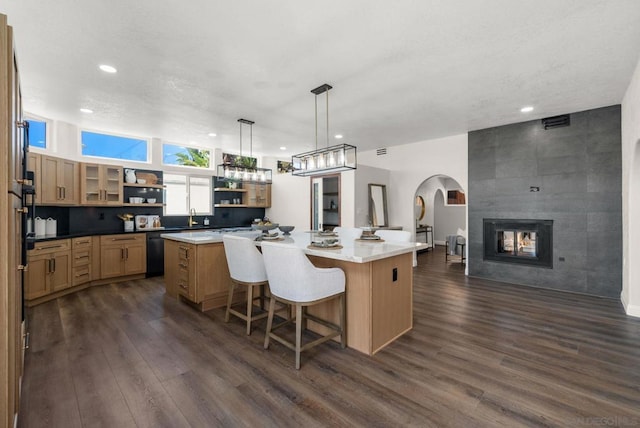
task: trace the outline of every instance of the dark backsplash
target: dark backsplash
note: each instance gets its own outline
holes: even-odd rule
[[[119,214],[129,213],[135,215],[160,215],[163,226],[168,228],[183,227],[188,226],[188,216],[163,216],[163,209],[159,207],[68,207],[36,206],[35,216],[46,219],[50,217],[57,220],[57,235],[62,236],[71,234],[88,233],[113,232],[124,228],[123,221],[116,216]],[[265,214],[265,208],[215,208],[214,215],[202,216],[193,216],[199,227],[203,225],[205,217],[209,218],[210,227],[228,227],[249,226],[255,218],[263,218]]]

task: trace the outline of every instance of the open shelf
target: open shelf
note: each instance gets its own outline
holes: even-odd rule
[[[139,203],[141,204],[135,203],[123,203],[123,206],[142,207],[162,207],[165,205],[162,203],[152,203],[154,204],[148,203]]]
[[[228,208],[245,208],[249,206],[245,204],[214,204],[214,207],[223,208],[221,207]]]
[[[214,191],[219,192],[240,192],[242,193],[247,192],[247,189],[239,189],[221,188],[214,188]]]
[[[160,184],[147,184],[129,183],[123,183],[123,186],[128,187],[148,188],[156,188],[160,189],[164,188],[164,185]]]

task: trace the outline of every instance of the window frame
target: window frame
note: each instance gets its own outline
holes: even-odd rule
[[[213,149],[206,147],[189,144],[184,144],[169,142],[162,141],[160,149],[161,153],[160,152],[161,165],[172,168],[183,168],[187,170],[196,171],[212,171],[215,167],[214,162],[214,158],[215,154]],[[169,145],[177,147],[190,148],[209,152],[209,167],[202,167],[174,164],[165,163],[164,158],[164,145]]]
[[[105,159],[118,162],[132,163],[148,165],[152,164],[152,138],[137,136],[129,134],[124,134],[88,128],[84,128],[78,127],[78,146],[77,148],[79,157],[90,159],[94,162],[101,163],[96,160]],[[83,132],[86,132],[108,136],[141,140],[146,141],[146,160],[144,161],[100,156],[90,155],[85,155],[82,150],[83,142],[82,136]]]
[[[163,171],[163,180],[166,187],[167,183],[167,176],[181,176],[186,178],[187,213],[168,214],[167,209],[169,202],[169,197],[165,194],[163,212],[163,216],[175,217],[182,216],[188,216],[191,208],[191,178],[205,179],[208,181],[209,203],[209,210],[206,212],[196,212],[196,215],[202,216],[209,215],[214,215],[213,198],[213,183],[214,177],[209,175],[193,174],[189,174],[180,172],[168,171]]]
[[[42,152],[52,152],[54,148],[54,142],[52,138],[52,134],[53,120],[37,115],[28,112],[24,112],[23,119],[25,120],[44,122],[46,126],[45,133],[45,148],[34,146],[29,145],[29,151],[34,150]]]

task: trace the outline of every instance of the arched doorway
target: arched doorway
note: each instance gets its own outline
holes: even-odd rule
[[[461,185],[454,179],[445,175],[437,175],[429,178],[422,182],[416,190],[415,197],[420,196],[425,202],[425,212],[422,220],[416,221],[420,224],[424,224],[433,226],[433,237],[435,245],[444,245],[445,236],[457,233],[458,229],[467,230],[466,205],[465,192]]]

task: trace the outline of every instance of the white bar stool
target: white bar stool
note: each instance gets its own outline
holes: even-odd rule
[[[234,236],[227,234],[222,237],[231,279],[225,316],[225,322],[229,322],[230,315],[234,315],[241,319],[246,321],[246,334],[251,335],[251,322],[268,317],[268,312],[253,315],[254,300],[260,300],[260,308],[264,311],[264,306],[265,286],[268,285],[268,281],[263,260],[262,255],[250,238]],[[241,286],[246,288],[247,297],[246,304],[246,312],[242,313],[232,308],[233,297],[236,286]],[[255,297],[253,291],[255,287],[260,287],[260,295]]]
[[[295,368],[300,369],[300,353],[340,335],[342,348],[346,347],[346,333],[345,276],[343,271],[339,268],[316,268],[302,251],[296,247],[273,243],[269,243],[262,241],[262,250],[265,267],[270,284],[271,296],[264,348],[268,349],[270,339],[276,340],[295,352],[296,357]],[[340,298],[340,326],[307,313],[307,307],[336,298]],[[304,345],[301,342],[302,330],[308,318],[330,329],[330,333]],[[295,306],[295,319],[285,321],[273,327],[273,318],[276,301],[282,302]],[[295,344],[274,333],[276,329],[295,321],[296,325],[296,331]]]

